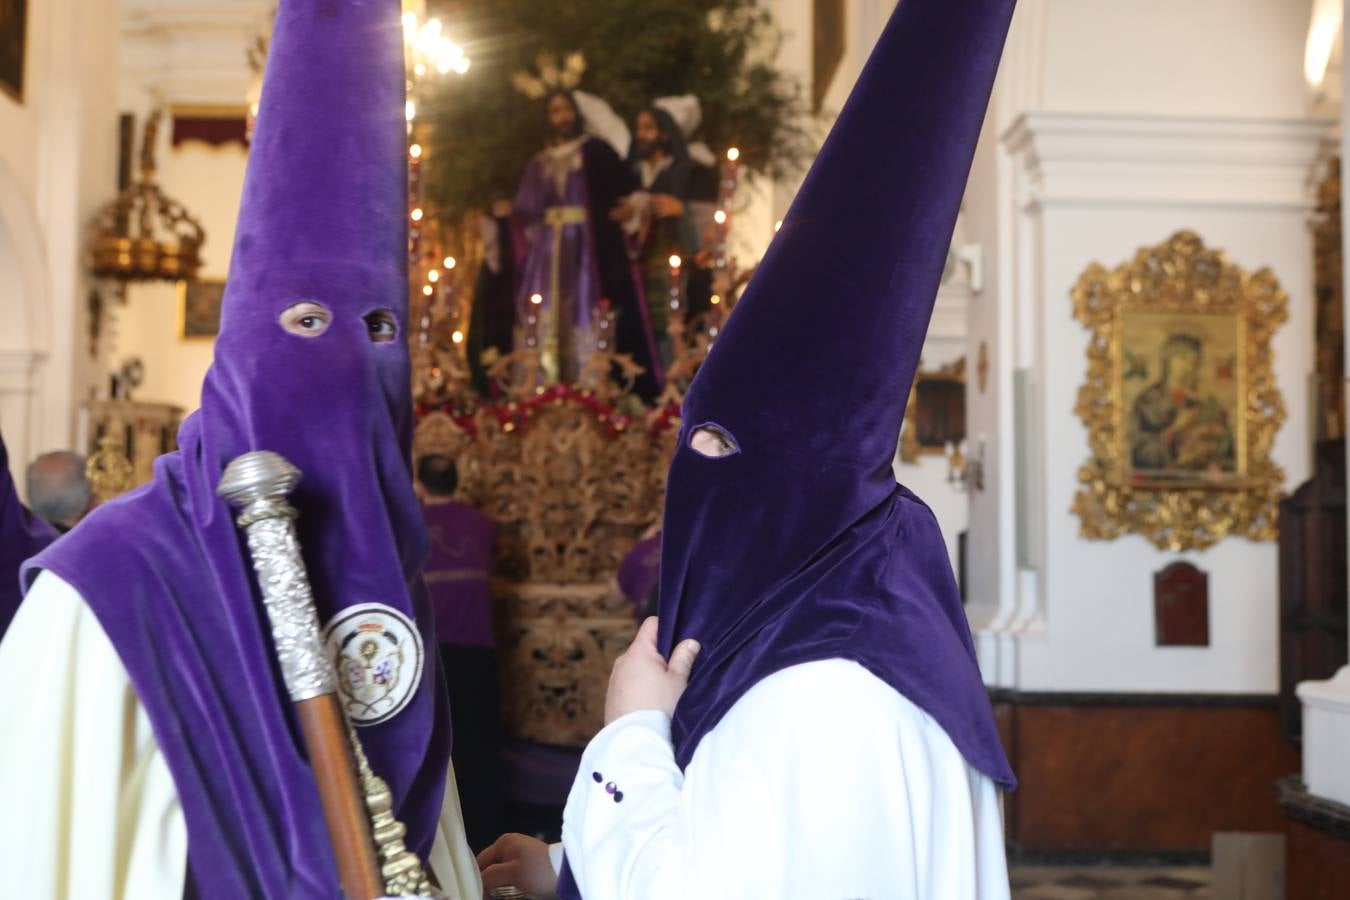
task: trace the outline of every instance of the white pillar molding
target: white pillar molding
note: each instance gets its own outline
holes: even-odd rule
[[[50,325],[44,311],[50,292],[46,267],[47,256],[41,232],[41,225],[24,185],[4,162],[0,159],[0,245],[0,262],[6,271],[0,272],[0,291],[14,299],[17,310],[8,302],[2,306],[11,317],[7,322],[4,335],[0,335],[0,344],[30,349],[44,349],[48,345]]]
[[[775,63],[782,73],[797,80],[802,89],[802,95],[808,106],[812,95],[814,22],[812,0],[774,0],[775,16],[782,33],[782,37]],[[786,214],[806,174],[806,168],[783,181],[770,184],[770,221],[780,221]],[[828,124],[824,128],[815,118],[809,118],[803,124],[812,135],[817,149],[828,131]]]
[[[966,350],[967,325],[972,293],[970,286],[959,279],[955,278],[939,288],[928,330],[925,348],[924,369],[932,368],[938,364],[944,364],[964,354]],[[933,345],[934,350],[951,343],[952,347],[951,353],[944,352],[931,358],[927,357],[929,344]],[[973,369],[974,361],[967,358],[967,373]]]
[[[38,452],[34,424],[34,402],[38,392],[38,372],[44,357],[41,352],[24,349],[0,349],[0,424],[9,458],[9,466],[16,485],[22,485],[24,472],[28,462]]]
[[[1350,807],[1350,767],[1347,763],[1350,745],[1350,666],[1344,666],[1333,678],[1323,681],[1302,682],[1296,688],[1302,707],[1303,749],[1303,777],[1309,793]]]
[[[0,338],[0,427],[10,459],[10,468],[20,486],[24,468],[39,446],[43,418],[35,401],[38,390],[37,372],[51,341],[51,324],[47,309],[51,294],[43,227],[28,189],[4,161],[0,159],[0,307],[8,324]]]
[[[1310,169],[1333,123],[1323,119],[1250,119],[1030,113],[1020,116],[1004,136],[1004,147],[1018,160],[1020,173],[1029,188],[1027,203],[1043,206],[1255,208],[1309,209],[1312,202],[1306,186]]]
[[[47,5],[48,31],[52,38],[43,75],[48,84],[37,136],[39,161],[36,185],[37,203],[45,241],[48,294],[42,311],[50,337],[45,346],[53,363],[35,404],[40,421],[33,422],[33,451],[68,448],[72,436],[75,384],[74,333],[84,231],[78,200],[82,177],[81,83],[82,51],[78,21],[80,13],[74,0],[55,0]]]

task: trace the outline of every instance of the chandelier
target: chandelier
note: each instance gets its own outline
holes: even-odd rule
[[[94,277],[121,282],[194,280],[201,265],[200,248],[206,238],[202,226],[181,204],[166,195],[156,183],[155,142],[162,114],[157,109],[149,116],[143,136],[139,177],[99,213],[95,220],[91,245],[92,265]]]
[[[444,75],[452,71],[462,76],[469,70],[470,61],[462,47],[444,34],[441,21],[436,18],[426,19],[425,4],[416,0],[404,0],[402,19],[404,33],[405,52],[410,73],[416,79],[421,79],[433,72]]]
[[[434,77],[453,73],[464,76],[470,66],[470,60],[462,46],[454,41],[445,33],[443,23],[437,18],[428,18],[425,0],[403,0],[401,19],[409,96],[407,103],[407,118],[411,124],[416,114],[416,102],[411,95]],[[271,21],[275,14],[275,8],[263,26],[254,36],[245,54],[253,75],[247,95],[246,141],[251,142],[261,96],[262,84],[270,42]]]

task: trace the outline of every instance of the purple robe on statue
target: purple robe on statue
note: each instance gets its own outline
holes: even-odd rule
[[[514,202],[514,222],[524,235],[523,257],[515,296],[516,322],[515,347],[524,348],[534,341],[542,353],[544,367],[551,381],[576,382],[601,338],[595,313],[601,299],[608,300],[617,314],[616,334],[607,338],[610,352],[628,353],[646,370],[635,387],[640,397],[654,398],[662,382],[657,351],[634,267],[628,255],[620,227],[608,218],[610,211],[623,197],[638,189],[637,178],[607,143],[599,139],[584,135],[572,141],[540,150],[527,165]],[[532,303],[536,294],[542,302]]]
[[[497,526],[492,519],[468,504],[452,501],[447,503],[424,504],[423,511],[430,539],[430,552],[423,569],[434,613],[437,642],[443,645],[463,645],[495,647],[490,580]]]
[[[36,516],[20,502],[9,471],[7,453],[3,440],[0,438],[0,638],[4,635],[21,601],[19,574],[20,565],[28,558],[35,555],[57,538],[57,532],[48,524]]]

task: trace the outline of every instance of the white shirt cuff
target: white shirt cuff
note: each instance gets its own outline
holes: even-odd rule
[[[671,718],[661,710],[639,710],[620,717],[602,728],[590,742],[583,755],[583,759],[588,756],[597,757],[604,757],[619,734],[630,728],[636,728],[651,732],[667,744],[671,744]]]

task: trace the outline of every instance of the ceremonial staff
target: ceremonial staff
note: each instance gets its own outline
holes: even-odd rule
[[[244,530],[271,625],[274,648],[301,730],[317,785],[345,896],[354,900],[371,900],[388,895],[443,896],[431,886],[418,859],[403,845],[404,827],[392,814],[392,795],[383,780],[375,776],[336,696],[336,675],[323,643],[316,609],[293,522],[299,513],[286,501],[302,473],[279,454],[258,450],[238,457],[225,468],[216,493],[240,511],[236,523]]]

